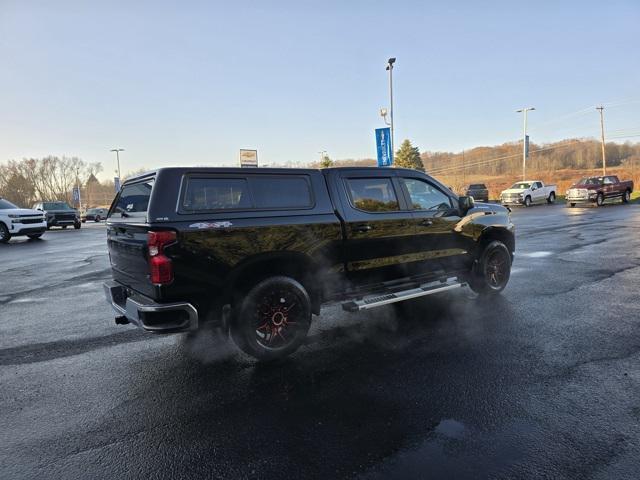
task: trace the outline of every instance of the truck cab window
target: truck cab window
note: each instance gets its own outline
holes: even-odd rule
[[[372,212],[399,211],[399,203],[390,178],[378,178],[368,178],[348,179],[347,182],[352,203],[355,208],[365,211]]]
[[[450,197],[439,190],[427,182],[418,179],[410,178],[403,178],[402,180],[407,188],[411,201],[412,209],[417,210],[421,210],[440,211],[452,209]]]

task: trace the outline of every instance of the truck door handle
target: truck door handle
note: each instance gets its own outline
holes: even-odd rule
[[[353,227],[353,231],[359,233],[364,233],[369,231],[373,229],[374,228],[370,225],[366,224],[360,224],[362,225],[357,225]]]
[[[420,222],[419,225],[422,226],[426,227],[431,226],[433,225],[433,221],[429,219],[425,219]]]

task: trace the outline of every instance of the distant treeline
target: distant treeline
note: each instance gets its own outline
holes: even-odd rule
[[[522,168],[522,142],[514,142],[495,146],[477,147],[464,152],[437,152],[423,151],[420,155],[427,173],[447,176],[460,174],[464,168],[464,173],[489,176],[518,175]],[[601,142],[591,139],[568,139],[548,144],[530,144],[530,154],[527,162],[528,170],[543,172],[563,169],[588,170],[600,167],[602,161]],[[611,142],[606,144],[607,165],[611,167],[620,166],[629,166],[634,162],[640,166],[640,143],[626,143],[622,144]],[[345,159],[332,161],[333,166],[376,166],[376,160],[371,158],[362,159]],[[320,163],[312,163],[310,167],[318,167]]]
[[[463,170],[469,174],[478,174],[490,176],[497,176],[507,174],[517,174],[522,169],[522,142],[518,143],[508,143],[491,147],[477,147],[463,153],[441,152],[425,152],[421,154],[426,172],[449,175]],[[601,143],[592,139],[568,139],[548,144],[530,144],[530,152],[526,167],[532,171],[552,171],[564,169],[592,169],[600,167],[602,163]],[[628,143],[620,144],[611,142],[606,144],[606,160],[609,167],[630,165],[632,161],[640,161],[640,143]]]

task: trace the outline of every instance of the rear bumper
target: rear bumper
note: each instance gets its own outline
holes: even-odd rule
[[[174,333],[198,329],[198,314],[196,308],[189,303],[184,302],[159,304],[149,298],[138,293],[133,293],[123,285],[115,281],[108,281],[103,284],[107,300],[118,315],[126,318],[130,324],[131,323],[147,331],[157,333]]]

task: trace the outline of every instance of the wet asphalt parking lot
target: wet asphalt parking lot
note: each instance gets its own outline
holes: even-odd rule
[[[115,326],[100,283],[109,277],[104,225],[86,225],[80,230],[48,231],[40,242],[15,239],[0,249],[0,478],[222,478],[554,478],[635,479],[640,477],[640,205],[570,209],[557,205],[514,210],[513,219],[517,226],[517,253],[510,284],[500,297],[484,303],[465,290],[360,314],[344,314],[338,306],[326,308],[312,329],[308,344],[282,363],[262,365],[205,336],[150,336],[128,326]]]

